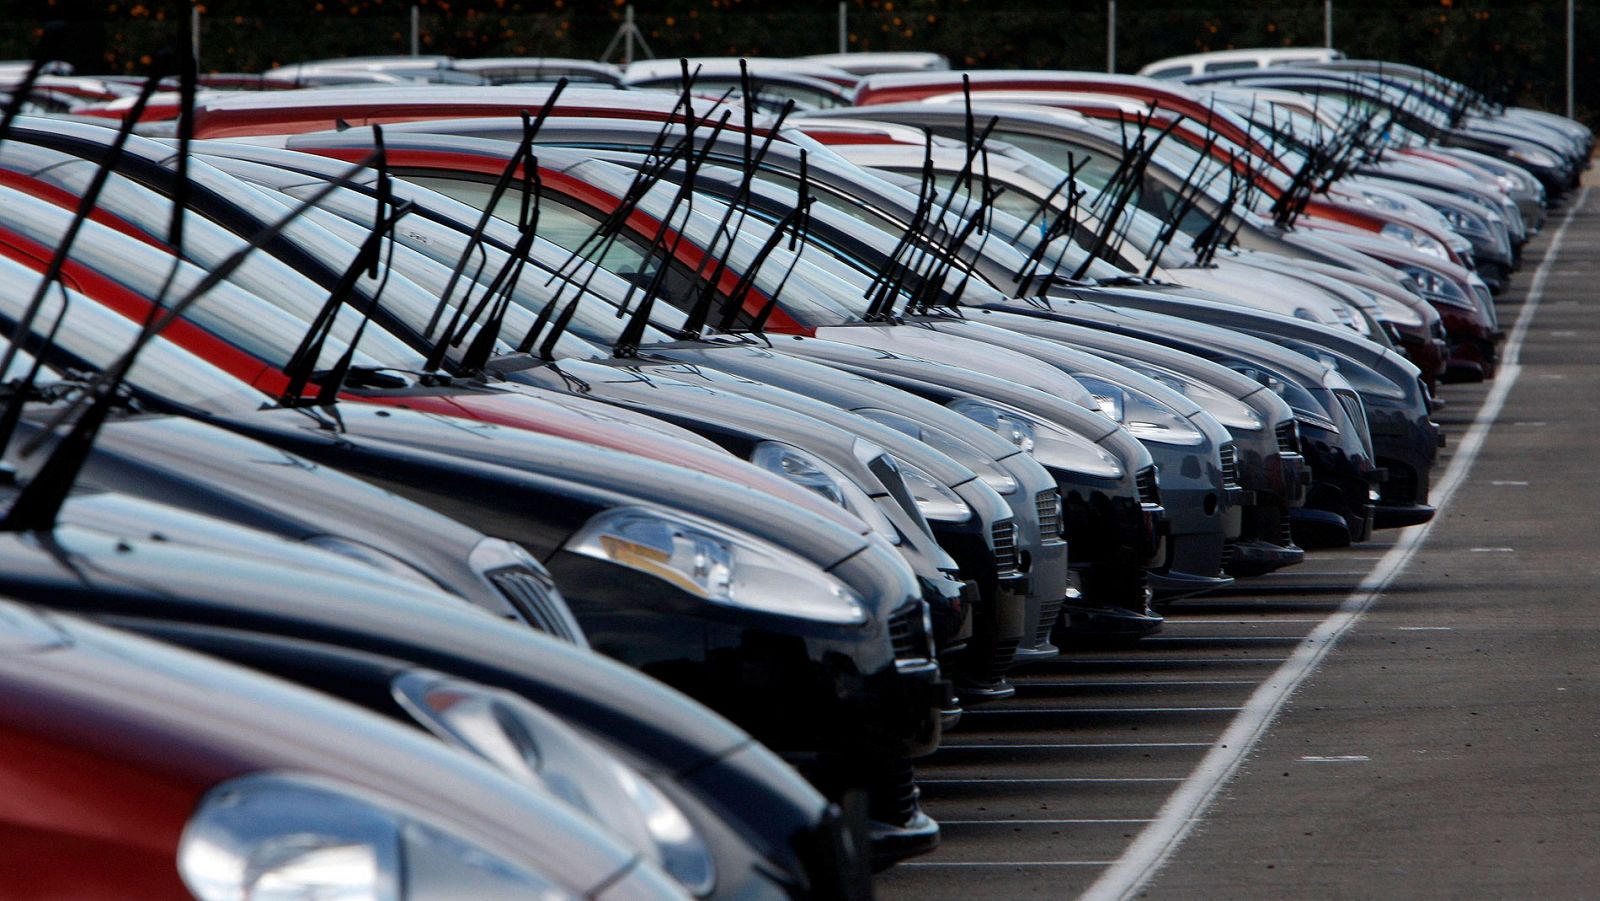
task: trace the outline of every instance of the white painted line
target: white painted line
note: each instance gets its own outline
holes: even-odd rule
[[[1363,576],[1367,575],[1367,570],[1355,571],[1323,571],[1305,570],[1284,574],[1287,575],[1311,577],[1346,576]]]
[[[1069,660],[1064,658],[1049,662],[1048,666],[1057,666],[1070,663],[1078,663],[1091,665],[1114,664],[1130,664],[1142,666],[1159,665],[1212,665],[1222,663],[1280,663],[1287,659],[1266,657],[1252,658],[1168,658],[1152,655],[1147,658],[1142,657],[1130,658],[1105,658],[1075,657]]]
[[[1056,750],[1097,749],[1191,748],[1211,747],[1209,742],[1075,743],[1007,744],[951,744],[941,742],[939,750],[953,749],[958,750],[996,749],[1001,750],[1043,749]]]
[[[1493,486],[1503,486],[1524,487],[1531,484],[1527,481],[1501,480],[1493,480],[1489,483]]]
[[[1144,714],[1236,712],[1244,708],[1233,706],[1197,706],[1193,707],[1132,707],[1128,708],[1116,707],[1096,708],[1080,707],[1058,708],[1020,708],[992,709],[980,708],[965,710],[964,716],[1005,714],[1009,715],[1058,714],[1120,714],[1135,713]]]
[[[1344,633],[1354,626],[1404,567],[1441,517],[1436,515],[1430,522],[1405,530],[1359,586],[1256,691],[1187,780],[1166,800],[1154,821],[1141,831],[1119,859],[1080,896],[1094,901],[1131,898],[1153,877],[1195,826],[1294,693]],[[1520,351],[1540,302],[1549,275],[1574,216],[1585,205],[1590,189],[1586,187],[1566,214],[1532,280],[1528,294],[1504,347],[1499,372],[1470,428],[1459,441],[1443,475],[1434,485],[1433,504],[1442,511],[1467,476],[1521,372]]]
[[[1101,819],[1081,818],[1059,819],[1011,819],[989,820],[953,820],[940,817],[939,821],[942,826],[999,825],[1089,825],[1112,824],[1139,824],[1152,822],[1150,818],[1130,819]]]
[[[1004,862],[974,861],[970,862],[950,861],[911,861],[898,864],[899,867],[916,868],[1002,867],[1102,867],[1110,865],[1113,861],[1028,861]]]
[[[1340,756],[1302,756],[1298,759],[1303,762],[1322,763],[1337,763],[1366,762],[1370,761],[1370,757],[1366,755],[1344,755]]]
[[[1249,685],[1256,684],[1254,680],[1147,680],[1101,681],[1076,680],[1060,681],[1038,681],[1030,679],[1012,677],[1013,684],[1035,688],[1102,688],[1123,687],[1142,688],[1155,686],[1172,687],[1199,687]]]
[[[1303,636],[1177,636],[1165,635],[1139,639],[1143,643],[1166,642],[1298,642]]]
[[[924,786],[963,785],[1021,785],[1044,784],[1117,784],[1140,783],[1175,783],[1184,781],[1182,777],[1051,777],[1025,778],[963,779],[929,779],[919,777],[916,784]]]
[[[1320,623],[1321,619],[1293,619],[1271,618],[1247,619],[1231,619],[1209,618],[1202,616],[1186,614],[1184,619],[1175,623],[1169,622],[1169,626],[1212,625],[1228,625],[1288,624],[1305,625]],[[1173,608],[1183,613],[1181,607]]]
[[[1545,421],[1518,421],[1511,424],[1517,427],[1543,427],[1549,424]]]
[[[1401,626],[1396,629],[1402,631],[1454,631],[1453,627],[1431,626]]]
[[[1514,552],[1514,548],[1510,547],[1473,547],[1470,552],[1477,553],[1510,553]]]

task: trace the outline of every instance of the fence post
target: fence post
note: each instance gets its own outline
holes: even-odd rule
[[[636,32],[634,5],[628,4],[625,8],[624,65],[632,64],[634,58],[634,36]]]
[[[1330,49],[1334,47],[1333,38],[1333,0],[1324,0],[1324,46]]]
[[[199,8],[195,6],[190,6],[190,30],[191,48],[194,58],[196,71],[199,71],[199,65],[201,45],[201,13]]]
[[[1107,12],[1108,16],[1106,50],[1107,56],[1106,69],[1107,73],[1116,73],[1116,42],[1117,8],[1116,0],[1108,0]]]
[[[409,29],[410,47],[410,55],[415,57],[420,55],[420,11],[418,5],[414,4],[410,8],[410,25]]]
[[[1575,51],[1575,21],[1574,0],[1566,0],[1566,115],[1569,119],[1574,117],[1575,109],[1575,92],[1574,73]]]
[[[842,54],[847,52],[848,19],[847,4],[845,0],[841,0],[838,5],[838,52]]]

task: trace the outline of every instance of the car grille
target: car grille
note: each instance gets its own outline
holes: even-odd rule
[[[904,825],[910,823],[920,809],[920,791],[916,783],[914,770],[910,762],[898,761],[872,779],[869,788],[869,815],[872,819],[893,825]]]
[[[1278,450],[1282,453],[1299,453],[1299,436],[1298,423],[1292,419],[1278,425],[1275,431]]]
[[[902,610],[892,614],[888,622],[888,629],[894,656],[898,660],[926,659],[929,655],[920,625],[922,604],[911,604]]]
[[[1344,411],[1355,426],[1363,448],[1369,458],[1373,455],[1372,444],[1366,413],[1362,402],[1356,393],[1337,389],[1334,393]]]
[[[1049,641],[1054,625],[1060,614],[1066,598],[1062,597],[1054,600],[1045,599],[1042,603],[1034,637],[1036,643]]]
[[[1221,474],[1223,486],[1227,488],[1235,488],[1239,486],[1239,474],[1236,445],[1232,443],[1225,443],[1219,449],[1221,464]]]
[[[1036,504],[1042,541],[1050,541],[1058,540],[1062,538],[1063,516],[1059,489],[1052,488],[1041,492],[1036,497]]]
[[[994,523],[992,530],[992,542],[997,574],[1002,577],[1013,575],[1019,571],[1020,563],[1017,545],[1016,524],[1010,519]]]
[[[527,569],[512,567],[489,572],[487,576],[512,606],[520,612],[533,627],[569,642],[579,643],[579,627],[555,591],[554,584],[537,573]]]
[[[1149,466],[1139,470],[1135,476],[1135,483],[1139,501],[1144,504],[1159,505],[1160,501],[1157,472],[1154,466]]]

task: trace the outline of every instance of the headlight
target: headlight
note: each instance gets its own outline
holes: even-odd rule
[[[900,534],[869,495],[841,471],[811,454],[791,445],[770,441],[757,444],[751,455],[751,462],[819,495],[856,515],[867,523],[872,530],[896,545],[901,543]]]
[[[1323,405],[1297,382],[1283,374],[1264,366],[1239,360],[1226,360],[1221,364],[1256,381],[1280,396],[1290,407],[1298,422],[1328,431],[1337,433],[1338,429]]]
[[[235,901],[241,899],[343,898],[382,901],[433,898],[514,898],[565,899],[571,896],[552,883],[415,816],[397,811],[360,789],[315,776],[283,773],[260,773],[228,780],[208,792],[185,828],[178,849],[177,868],[187,888],[199,901]]]
[[[1386,223],[1381,230],[1382,235],[1399,240],[1416,250],[1443,259],[1448,259],[1448,250],[1442,243],[1430,236],[1408,226],[1396,223]]]
[[[1120,479],[1125,471],[1118,459],[1086,438],[1018,411],[988,402],[967,398],[959,398],[947,404],[949,408],[993,430],[1033,456],[1041,465],[1101,478]]]
[[[1406,211],[1406,205],[1393,198],[1373,191],[1361,190],[1358,196],[1365,203],[1374,208],[1400,213]]]
[[[1365,394],[1376,395],[1396,400],[1403,400],[1406,396],[1405,391],[1391,380],[1369,366],[1323,347],[1294,339],[1279,339],[1277,343],[1291,350],[1318,361],[1328,368],[1338,373],[1355,389]]]
[[[1452,228],[1461,233],[1485,236],[1489,234],[1488,224],[1479,216],[1468,211],[1457,208],[1436,205],[1432,207],[1441,215]]]
[[[1381,321],[1392,323],[1397,326],[1412,328],[1420,328],[1425,324],[1422,314],[1412,307],[1386,295],[1374,295],[1379,309],[1379,317]]]
[[[808,561],[775,545],[705,520],[675,512],[637,507],[618,507],[593,516],[565,545],[569,551],[624,566],[673,584],[685,592],[717,604],[837,624],[861,624],[868,620],[862,603],[849,588]]]
[[[1260,416],[1251,406],[1225,394],[1213,386],[1190,376],[1135,362],[1119,360],[1121,364],[1144,376],[1160,383],[1192,400],[1229,429],[1258,430],[1264,428],[1264,422]]]
[[[1097,376],[1074,373],[1074,378],[1092,394],[1100,405],[1100,410],[1141,440],[1170,444],[1190,446],[1202,444],[1205,439],[1203,434],[1177,412],[1149,396]]]
[[[1417,266],[1402,265],[1398,268],[1416,283],[1425,298],[1431,301],[1470,309],[1475,308],[1475,304],[1453,280],[1440,273]]]
[[[774,442],[764,442],[756,446],[750,461],[840,506],[845,505],[842,489],[835,478],[823,469],[821,462],[796,448]]]
[[[1527,149],[1515,148],[1509,148],[1506,155],[1518,162],[1542,168],[1556,168],[1559,162],[1551,155],[1541,150],[1534,148]]]
[[[969,506],[949,487],[941,483],[925,471],[897,457],[895,462],[922,515],[927,519],[948,522],[964,522],[971,518],[972,512]]]
[[[394,679],[393,694],[403,708],[434,734],[483,758],[514,778],[540,787],[601,824],[664,869],[692,894],[707,895],[715,885],[715,866],[703,838],[684,812],[641,774],[536,705],[510,693],[428,671],[410,671]]]
[[[862,408],[851,411],[858,415],[906,434],[944,453],[972,469],[984,483],[1001,495],[1009,495],[1017,490],[1017,482],[1011,475],[998,467],[992,457],[958,437],[895,412],[873,408]]]
[[[302,543],[360,561],[391,576],[438,591],[440,585],[413,566],[386,552],[356,541],[333,535],[318,535],[306,539]]]

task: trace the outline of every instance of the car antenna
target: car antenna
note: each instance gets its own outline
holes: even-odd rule
[[[348,185],[368,163],[368,158],[304,199],[276,221],[263,227],[156,317],[144,323],[128,349],[94,379],[81,396],[56,414],[25,451],[25,455],[36,451],[49,434],[84,404],[88,405],[0,518],[0,530],[19,531],[52,529],[61,507],[76,480],[139,352],[157,335],[186,312],[191,305],[228,277],[257,249],[276,238],[292,222],[337,189]]]

